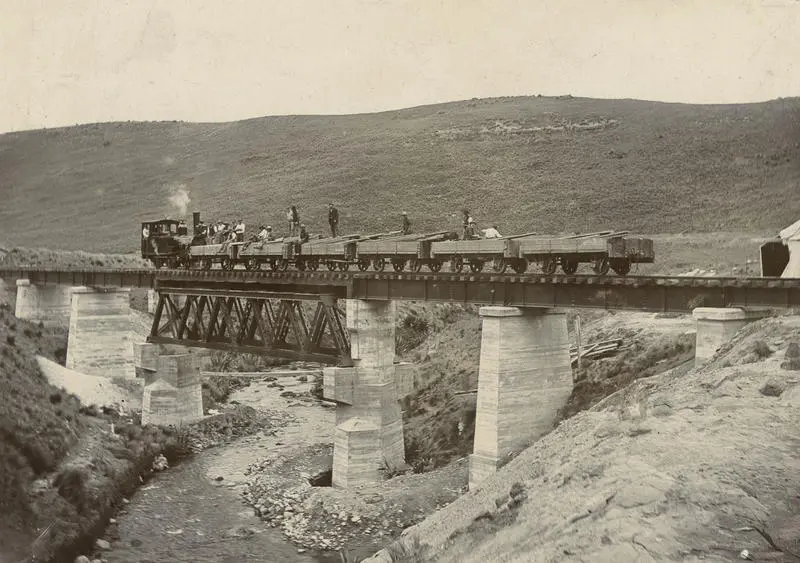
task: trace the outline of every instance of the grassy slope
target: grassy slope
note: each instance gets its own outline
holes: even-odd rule
[[[564,99],[527,97],[465,101],[377,114],[349,116],[270,117],[225,124],[147,123],[102,124],[0,135],[0,223],[9,244],[108,252],[136,252],[137,221],[175,212],[168,200],[174,189],[184,185],[192,198],[188,209],[201,211],[206,219],[242,217],[251,225],[266,221],[283,230],[282,210],[294,202],[313,233],[324,229],[327,200],[340,204],[343,231],[378,231],[395,226],[397,213],[406,209],[419,229],[458,228],[460,208],[469,206],[481,224],[497,223],[502,231],[585,231],[603,228],[625,228],[651,233],[690,230],[773,231],[795,221],[800,210],[796,196],[800,179],[800,98],[751,105],[697,106],[625,100]]]
[[[799,487],[797,430],[800,393],[796,373],[782,367],[789,346],[800,338],[799,318],[789,315],[752,323],[722,348],[708,365],[698,369],[681,369],[637,382],[590,409],[564,422],[479,486],[409,530],[385,551],[397,556],[369,561],[631,561],[733,561],[747,548],[753,561],[797,561],[800,545],[800,520],[796,498]]]

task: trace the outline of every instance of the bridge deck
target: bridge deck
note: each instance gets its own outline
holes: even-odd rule
[[[668,312],[687,312],[696,307],[800,308],[800,279],[716,277],[563,275],[468,273],[408,273],[261,271],[114,269],[74,269],[18,268],[0,268],[0,278],[8,280],[26,278],[37,284],[52,283],[78,286],[155,288],[162,292],[195,295],[243,295],[279,299],[315,299],[321,295],[359,299],[429,301],[528,307],[569,307]]]

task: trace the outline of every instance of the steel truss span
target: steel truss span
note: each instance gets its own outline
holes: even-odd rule
[[[345,314],[334,296],[316,295],[293,295],[288,298],[280,298],[238,294],[226,295],[216,291],[164,290],[160,294],[148,342],[208,348],[337,365],[351,365],[349,336],[345,324]]]

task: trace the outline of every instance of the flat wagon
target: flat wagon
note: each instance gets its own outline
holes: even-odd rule
[[[431,246],[437,241],[443,240],[452,234],[448,231],[435,232],[419,234],[393,235],[372,240],[362,240],[357,243],[357,266],[362,271],[366,271],[371,263],[375,271],[383,271],[389,262],[395,271],[403,271],[408,265],[412,271],[418,272],[424,264],[432,271],[437,272],[441,269],[442,261],[431,256]]]
[[[591,263],[594,272],[603,276],[611,269],[619,275],[627,275],[633,263],[652,263],[654,259],[653,243],[651,239],[624,236],[625,233],[615,233],[611,232],[557,238],[539,237],[522,237],[515,241],[517,259],[527,264],[533,262],[538,263],[542,271],[547,275],[554,274],[559,264],[565,274],[575,274],[580,263]]]

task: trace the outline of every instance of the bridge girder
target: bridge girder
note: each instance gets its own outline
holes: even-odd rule
[[[352,365],[350,357],[350,341],[345,322],[345,313],[339,306],[335,295],[292,294],[281,297],[251,293],[234,293],[210,290],[159,289],[159,296],[148,342],[198,347],[347,366]]]

